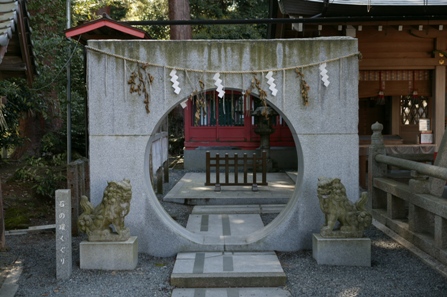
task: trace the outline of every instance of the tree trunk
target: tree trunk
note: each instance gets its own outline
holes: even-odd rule
[[[19,130],[20,136],[25,140],[21,146],[16,147],[15,151],[12,153],[11,158],[17,160],[25,156],[32,156],[40,154],[41,142],[42,137],[45,133],[45,122],[43,118],[40,114],[36,115],[24,114],[23,115],[19,122]]]
[[[169,20],[190,20],[190,15],[189,0],[169,0]],[[170,25],[170,40],[179,40],[192,39],[192,31],[190,25]]]

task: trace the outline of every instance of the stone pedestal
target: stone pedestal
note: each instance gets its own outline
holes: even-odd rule
[[[127,241],[119,242],[94,242],[84,241],[80,243],[80,268],[83,269],[116,270],[132,270],[136,268],[138,260],[138,241],[136,236],[132,236]]]
[[[355,266],[371,266],[371,240],[368,238],[326,238],[322,237],[318,234],[313,234],[312,243],[312,253],[318,264],[323,265]]]

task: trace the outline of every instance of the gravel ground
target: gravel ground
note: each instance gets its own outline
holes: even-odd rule
[[[447,279],[420,260],[407,250],[372,226],[365,234],[372,239],[372,267],[346,267],[317,265],[311,251],[281,252],[277,253],[288,279],[285,289],[291,292],[291,296],[447,296]],[[19,288],[15,296],[171,296],[172,287],[168,282],[174,263],[174,257],[159,258],[140,253],[137,268],[132,271],[112,271],[80,270],[79,265],[79,243],[86,238],[82,236],[73,238],[73,266],[72,277],[68,280],[55,280],[55,239],[54,232],[47,231],[22,235],[10,235],[5,238],[9,251],[0,253],[1,272],[8,272],[10,268],[22,266],[23,270],[18,282]],[[191,208],[187,206],[163,203],[168,212],[182,225],[186,224],[187,216]],[[185,172],[176,170],[172,172],[168,188],[177,182]],[[271,216],[265,216],[264,221],[271,220]]]

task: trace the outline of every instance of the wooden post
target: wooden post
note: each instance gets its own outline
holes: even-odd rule
[[[70,190],[71,194],[71,202],[72,212],[71,216],[72,220],[72,233],[74,237],[78,235],[77,221],[80,214],[80,200],[81,196],[85,195],[89,197],[90,186],[89,179],[89,165],[87,160],[76,160],[76,161],[69,163],[67,167],[67,185]]]
[[[210,153],[208,150],[206,153],[206,181],[205,185],[209,185],[210,183]]]
[[[238,155],[236,152],[234,155],[234,181],[237,185],[238,181]]]
[[[378,208],[382,208],[386,207],[387,198],[384,192],[374,188],[374,178],[379,177],[385,176],[387,172],[387,165],[376,162],[375,157],[379,154],[386,155],[386,152],[384,144],[382,135],[383,125],[377,122],[371,126],[373,133],[371,137],[371,144],[369,148],[368,157],[368,188],[370,195],[368,202],[368,206],[369,210]]]
[[[248,154],[244,153],[244,163],[243,161],[244,165],[244,183],[247,184],[247,155]]]
[[[169,162],[167,159],[163,164],[164,170],[163,168],[164,172],[164,183],[169,183]]]
[[[220,161],[220,157],[219,153],[216,153],[215,162],[216,160],[216,174],[215,191],[217,192],[221,191],[220,178],[220,167],[219,169]]]
[[[5,230],[4,219],[3,204],[3,200],[1,184],[1,178],[0,180],[0,250],[2,250],[4,249],[6,245],[5,238]]]
[[[83,183],[82,177],[80,173],[81,168],[80,167],[80,160],[78,160],[68,164],[67,171],[67,177],[68,189],[70,189],[71,197],[71,219],[72,235],[77,236],[79,231],[78,230],[77,221],[80,214],[80,197],[85,193],[82,193],[82,188],[81,184]]]
[[[434,124],[432,125],[434,129],[434,142],[436,145],[436,153],[441,147],[441,141],[443,137],[445,129],[445,109],[446,105],[445,101],[446,97],[446,70],[447,66],[444,64],[435,66],[434,75],[435,84],[433,109],[434,111]],[[445,37],[441,38],[439,36],[436,40],[436,49],[445,49],[447,45]],[[437,52],[436,54],[437,58],[439,58]]]
[[[257,184],[257,157],[255,153],[253,153],[253,178],[252,191],[258,191]]]
[[[228,184],[229,182],[229,156],[227,152],[225,155],[225,183]]]

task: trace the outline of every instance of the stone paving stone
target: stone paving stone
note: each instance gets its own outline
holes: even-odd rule
[[[186,289],[174,289],[171,297],[290,297],[291,295],[289,291],[279,288],[192,288]]]
[[[253,205],[195,205],[192,211],[192,214],[257,214],[276,213],[280,213],[284,208],[286,204],[274,204],[258,205],[253,204]]]
[[[196,215],[192,214],[189,217],[186,229],[192,232],[207,236],[232,236],[247,235],[264,227],[264,225],[259,214],[206,214]]]
[[[171,277],[171,285],[186,288],[213,287],[275,287],[285,285],[286,280],[286,276],[275,253],[271,252],[192,252],[188,253],[178,253]]]

